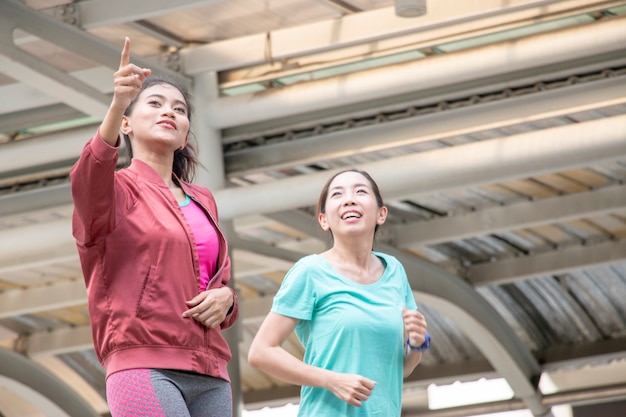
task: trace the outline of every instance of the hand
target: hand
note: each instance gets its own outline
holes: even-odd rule
[[[128,107],[132,100],[139,92],[144,81],[151,73],[151,69],[142,68],[130,63],[130,39],[126,37],[123,49],[121,55],[119,70],[114,73],[114,92],[112,106],[122,110],[124,110]]]
[[[214,328],[220,325],[224,320],[228,311],[233,304],[234,298],[232,291],[226,287],[206,290],[196,296],[191,300],[185,302],[191,308],[182,313],[182,317],[191,317],[205,326],[210,328]]]
[[[424,316],[418,310],[410,310],[406,308],[403,308],[403,317],[405,333],[405,340],[407,335],[408,335],[410,342],[412,346],[421,346],[425,342],[427,329],[427,324]]]
[[[338,398],[352,405],[360,407],[363,401],[367,400],[371,394],[376,384],[376,382],[357,374],[346,374],[333,372],[327,388],[329,390]]]

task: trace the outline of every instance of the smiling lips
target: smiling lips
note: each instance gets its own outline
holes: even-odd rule
[[[171,121],[167,120],[163,120],[156,123],[159,125],[166,125],[171,128],[175,130],[177,130],[177,127],[175,123]]]
[[[355,218],[360,218],[361,216],[361,214],[355,211],[348,211],[344,213],[343,213],[341,217],[342,220],[345,220]]]

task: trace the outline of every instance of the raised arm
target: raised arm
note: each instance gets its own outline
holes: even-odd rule
[[[105,142],[112,146],[116,146],[123,115],[126,109],[130,104],[132,100],[139,92],[144,81],[151,73],[151,69],[142,68],[130,63],[130,39],[127,37],[122,51],[119,69],[114,74],[114,91],[112,101],[105,117],[100,127],[100,135]]]

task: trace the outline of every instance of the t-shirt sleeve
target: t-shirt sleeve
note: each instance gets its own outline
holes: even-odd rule
[[[315,286],[315,271],[311,263],[300,260],[287,272],[279,289],[274,298],[271,311],[277,314],[302,320],[310,320],[312,316],[315,304],[316,297]]]
[[[406,276],[406,271],[402,265],[398,260],[398,271],[401,271],[404,295],[405,299],[405,305],[409,310],[413,310],[417,309],[417,306],[414,297],[412,289],[410,286],[407,275]]]
[[[406,299],[405,302],[406,307],[410,310],[414,310],[418,308],[417,307],[413,293],[407,279],[404,280],[405,286],[405,295]]]

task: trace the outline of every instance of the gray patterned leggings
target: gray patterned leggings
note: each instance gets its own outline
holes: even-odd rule
[[[113,417],[232,417],[232,395],[230,383],[222,379],[186,371],[158,369],[131,369],[114,373],[108,376],[106,382],[107,401]]]

